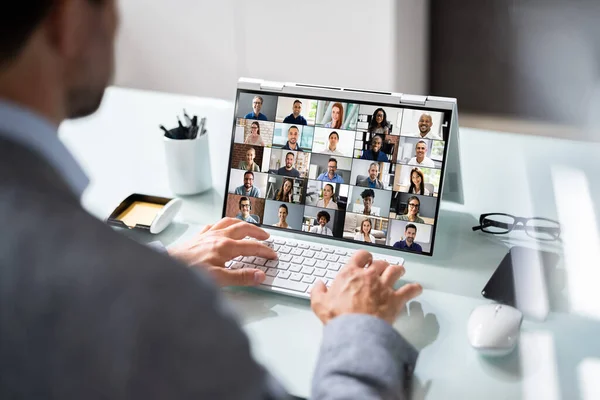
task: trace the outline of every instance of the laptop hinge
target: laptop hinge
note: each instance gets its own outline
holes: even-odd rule
[[[279,82],[265,81],[260,84],[260,89],[271,90],[282,91],[285,85],[286,84]]]
[[[413,95],[403,94],[401,97],[401,103],[410,104],[421,105],[425,105],[425,104],[427,100],[427,96]]]

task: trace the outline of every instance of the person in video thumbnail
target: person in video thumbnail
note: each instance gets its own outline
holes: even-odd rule
[[[395,248],[402,249],[417,253],[422,253],[422,248],[419,244],[414,241],[416,236],[417,231],[417,227],[413,224],[407,224],[405,228],[405,239],[394,243],[393,247]]]
[[[433,160],[427,157],[426,158],[427,148],[427,144],[424,140],[420,140],[415,147],[415,151],[416,157],[411,158],[408,164],[411,165],[415,165],[420,167],[435,168],[435,164]]]
[[[338,150],[337,149],[337,145],[339,141],[339,135],[336,131],[332,131],[329,135],[328,139],[329,143],[328,147],[326,149],[323,153],[332,155],[343,156],[343,153]]]
[[[307,125],[307,122],[305,118],[301,115],[300,116],[302,109],[302,102],[299,100],[295,100],[293,104],[293,112],[283,120],[283,123],[286,123],[300,125]]]
[[[334,189],[333,185],[329,184],[325,184],[323,188],[323,198],[318,201],[316,205],[318,207],[332,209],[337,210],[338,208],[336,201],[335,203]]]
[[[298,170],[293,167],[294,163],[294,153],[290,152],[289,151],[286,155],[285,160],[285,166],[278,169],[277,174],[280,175],[288,176],[297,178],[301,176]]]
[[[282,149],[298,151],[303,152],[303,150],[299,147],[298,143],[299,131],[298,127],[294,126],[291,126],[288,130],[288,140],[285,146],[282,147]]]
[[[374,201],[375,193],[372,189],[366,189],[361,193],[361,197],[363,200],[363,214],[366,215],[375,215],[373,211],[372,210],[372,206]]]
[[[337,169],[337,160],[334,158],[330,158],[328,162],[328,171],[324,172],[317,177],[317,180],[322,181],[334,183],[345,183],[342,177],[336,173]]]
[[[276,223],[272,225],[276,227],[285,228],[292,229],[292,228],[287,222],[288,211],[288,207],[284,204],[281,204],[278,209],[278,213],[279,221]]]
[[[368,132],[372,134],[381,134],[385,135],[389,134],[389,123],[387,120],[387,116],[385,110],[382,108],[377,108],[373,114],[368,128]]]
[[[325,124],[324,127],[328,128],[339,129],[341,128],[343,120],[344,113],[343,106],[341,103],[337,102],[333,104],[331,114],[331,121]]]
[[[431,132],[431,128],[433,124],[431,115],[427,113],[423,113],[420,117],[418,124],[419,136],[424,139],[429,139],[442,140],[442,138],[437,135],[433,132]]]
[[[363,220],[361,224],[361,228],[360,232],[357,232],[354,237],[354,240],[362,242],[373,243],[375,243],[375,237],[371,234],[372,226],[371,220],[367,218],[367,219]]]
[[[293,180],[289,178],[285,178],[283,181],[281,188],[278,190],[274,198],[274,200],[280,201],[291,202],[292,202],[293,198],[293,185],[294,181]]]
[[[408,199],[408,201],[406,213],[397,217],[396,219],[404,221],[408,221],[416,223],[424,223],[424,220],[418,216],[420,208],[420,201],[418,197],[413,196]]]
[[[333,236],[332,230],[325,225],[330,221],[331,217],[329,213],[325,211],[319,211],[317,215],[317,220],[318,224],[310,228],[310,232],[329,236]]]
[[[253,197],[260,197],[261,195],[260,189],[253,185],[254,179],[254,173],[251,171],[246,171],[244,174],[244,184],[240,186],[235,189],[235,194]]]
[[[252,102],[252,106],[253,112],[246,114],[244,118],[247,119],[254,119],[258,120],[267,121],[267,117],[264,114],[260,113],[263,103],[263,98],[260,96],[255,96]]]
[[[413,168],[411,171],[411,181],[408,193],[412,194],[423,195],[429,196],[430,195],[429,191],[425,188],[423,172],[418,168]]]
[[[371,144],[371,148],[363,151],[361,159],[377,161],[382,162],[387,162],[389,161],[387,156],[384,152],[380,151],[383,143],[381,136],[375,135],[372,139]]]
[[[257,223],[259,222],[250,215],[250,214],[252,207],[251,203],[250,198],[244,196],[239,199],[239,205],[240,213],[237,214],[235,218],[244,221],[251,223]]]
[[[251,125],[251,132],[248,136],[245,141],[245,144],[260,146],[264,147],[264,143],[262,138],[260,134],[260,126],[258,122],[257,121],[253,121]]]
[[[256,156],[256,152],[254,148],[248,148],[245,154],[245,160],[240,162],[237,169],[241,169],[256,172],[260,172],[260,167],[254,161]]]
[[[357,186],[373,188],[374,189],[384,189],[382,181],[377,178],[379,173],[379,164],[375,163],[371,163],[369,167],[369,176],[364,179],[360,180],[357,179]]]

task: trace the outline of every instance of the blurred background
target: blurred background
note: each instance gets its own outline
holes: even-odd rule
[[[599,127],[595,122],[600,106],[600,26],[600,0],[327,0],[282,1],[278,0],[222,0],[218,2],[205,0],[127,0],[120,3],[122,20],[117,47],[116,85],[233,100],[237,79],[242,76],[269,80],[300,82],[459,98],[460,126],[594,141],[600,141]]]

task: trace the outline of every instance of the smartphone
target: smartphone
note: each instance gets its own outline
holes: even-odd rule
[[[559,254],[537,250],[515,245],[503,259],[482,291],[483,297],[517,308],[527,317],[540,321],[545,320],[550,310],[548,288],[548,278],[559,262]]]

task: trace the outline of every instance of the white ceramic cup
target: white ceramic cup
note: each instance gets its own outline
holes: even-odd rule
[[[183,139],[177,140],[164,137],[165,152],[169,185],[174,194],[187,195],[197,194],[209,190],[212,186],[209,145],[208,142],[208,135],[205,134],[192,140],[188,139]]]

